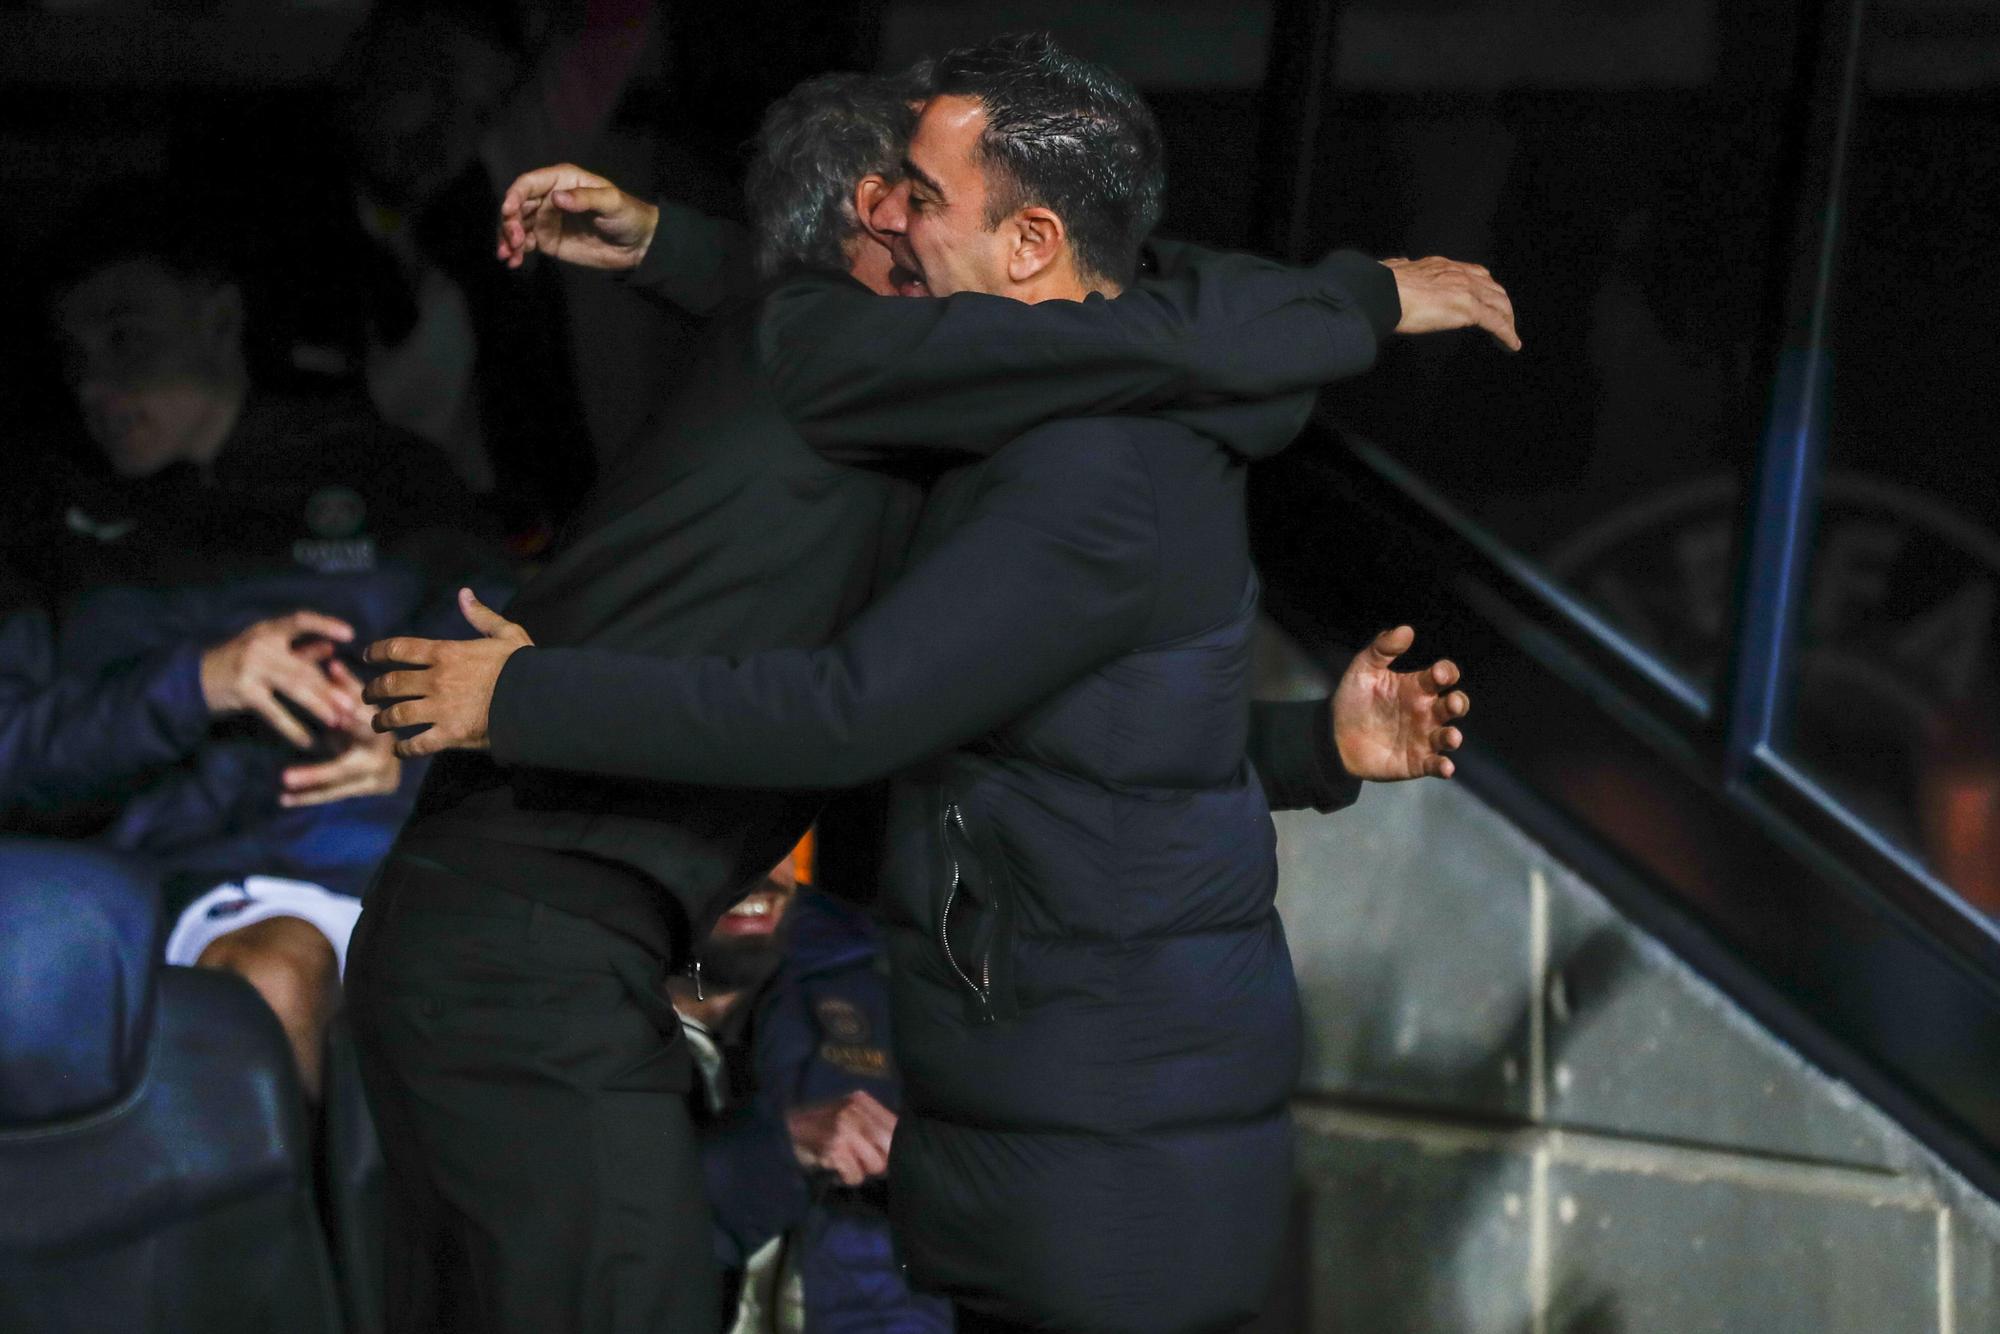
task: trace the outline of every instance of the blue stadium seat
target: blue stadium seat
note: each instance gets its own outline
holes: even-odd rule
[[[263,1000],[235,976],[158,965],[163,927],[154,878],[128,861],[75,845],[0,840],[0,1330],[212,1334],[258,1331],[339,1334],[340,1321],[323,1234],[315,1211],[304,1110],[286,1041]]]

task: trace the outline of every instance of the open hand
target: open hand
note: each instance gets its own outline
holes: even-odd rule
[[[364,702],[362,686],[345,665],[336,659],[327,663],[327,676],[350,708],[345,750],[329,761],[288,767],[283,772],[280,805],[289,808],[325,804],[353,797],[384,794],[396,791],[401,779],[401,761],[395,752],[394,738],[372,728],[373,709]]]
[[[1517,352],[1522,350],[1510,297],[1485,266],[1434,256],[1422,259],[1392,258],[1380,261],[1394,274],[1403,315],[1394,332],[1413,335],[1477,327],[1485,330],[1504,347]]]
[[[856,1090],[843,1097],[792,1109],[785,1118],[796,1158],[803,1167],[833,1172],[845,1186],[855,1186],[885,1173],[897,1117],[865,1090]]]
[[[568,163],[525,172],[510,185],[501,202],[496,255],[511,269],[518,269],[530,253],[539,252],[566,263],[603,270],[626,270],[637,267],[649,247],[658,223],[659,210],[655,205],[625,193],[608,180]]]
[[[487,749],[490,708],[497,681],[509,656],[533,642],[524,629],[483,605],[470,589],[460,589],[459,604],[467,620],[483,637],[464,641],[398,637],[370,643],[363,657],[370,664],[403,664],[420,669],[389,671],[368,684],[363,697],[377,705],[394,700],[376,713],[371,725],[378,732],[421,726],[428,729],[395,742],[395,753],[404,758],[420,757],[451,749]]]
[[[310,732],[284,706],[288,699],[330,729],[343,730],[349,721],[352,707],[320,667],[332,654],[332,644],[352,641],[355,632],[345,621],[303,610],[258,622],[204,652],[199,666],[200,687],[211,714],[218,716],[246,712],[256,714],[293,745],[303,750],[314,744]]]
[[[1456,689],[1460,670],[1448,660],[1440,660],[1426,670],[1395,672],[1393,662],[1414,647],[1415,631],[1405,625],[1383,632],[1354,657],[1338,684],[1330,705],[1336,746],[1346,771],[1363,780],[1386,782],[1429,776],[1449,779],[1456,768],[1448,753],[1462,745],[1462,733],[1452,722],[1465,716],[1471,707],[1466,692]]]

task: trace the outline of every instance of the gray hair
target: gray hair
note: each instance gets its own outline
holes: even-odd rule
[[[766,278],[794,269],[844,271],[849,263],[846,247],[861,229],[852,204],[855,186],[864,175],[879,174],[893,182],[899,178],[905,149],[917,115],[911,104],[924,96],[922,69],[896,77],[849,73],[824,74],[802,82],[770,106],[761,123],[746,181],[746,206],[757,241],[757,266]]]

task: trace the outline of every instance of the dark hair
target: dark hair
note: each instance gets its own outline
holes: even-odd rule
[[[849,267],[845,246],[861,227],[852,207],[855,184],[871,172],[895,181],[916,116],[911,104],[924,96],[922,69],[894,77],[848,73],[825,74],[802,82],[768,107],[757,137],[745,187],[748,216],[757,238],[757,267],[767,277],[794,268],[840,271]]]
[[[979,143],[989,191],[988,226],[993,226],[1023,206],[1035,205],[1055,211],[1067,228],[1079,270],[1090,276],[1123,284],[1135,277],[1140,247],[1158,222],[1166,180],[1161,139],[1154,116],[1135,90],[1112,71],[1069,55],[1046,32],[1003,36],[947,53],[934,67],[933,93],[978,99],[988,118]]]

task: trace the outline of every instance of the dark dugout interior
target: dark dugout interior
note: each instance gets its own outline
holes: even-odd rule
[[[1333,245],[1488,262],[1513,292],[1528,352],[1510,361],[1478,341],[1390,346],[1374,379],[1327,394],[1315,432],[1259,478],[1258,535],[1273,613],[1326,663],[1385,618],[1419,618],[1431,647],[1478,667],[1484,694],[1463,773],[1480,794],[1572,862],[1800,1049],[1880,1102],[1989,1190],[2000,1185],[2000,934],[1999,489],[1992,399],[2000,15],[1948,0],[1508,0],[896,4],[629,5],[654,26],[582,163],[628,186],[727,213],[761,106],[800,78],[830,68],[886,68],[995,31],[1039,26],[1134,78],[1156,106],[1171,150],[1167,231],[1301,259]],[[8,0],[0,5],[0,267],[16,321],[0,402],[19,450],[75,438],[39,320],[38,264],[94,189],[127,176],[167,175],[225,219],[251,279],[261,355],[272,374],[331,381],[358,375],[366,320],[394,320],[355,215],[352,38],[378,15],[357,0]],[[656,309],[546,271],[502,295],[567,323],[536,322],[525,420],[548,422],[513,482],[561,515],[675,375],[692,327]],[[467,282],[499,284],[483,252],[493,187],[449,142],[425,96],[502,99],[537,55],[601,7],[523,1],[407,7],[473,34],[462,66],[389,61],[415,146],[440,151],[437,228]]]

